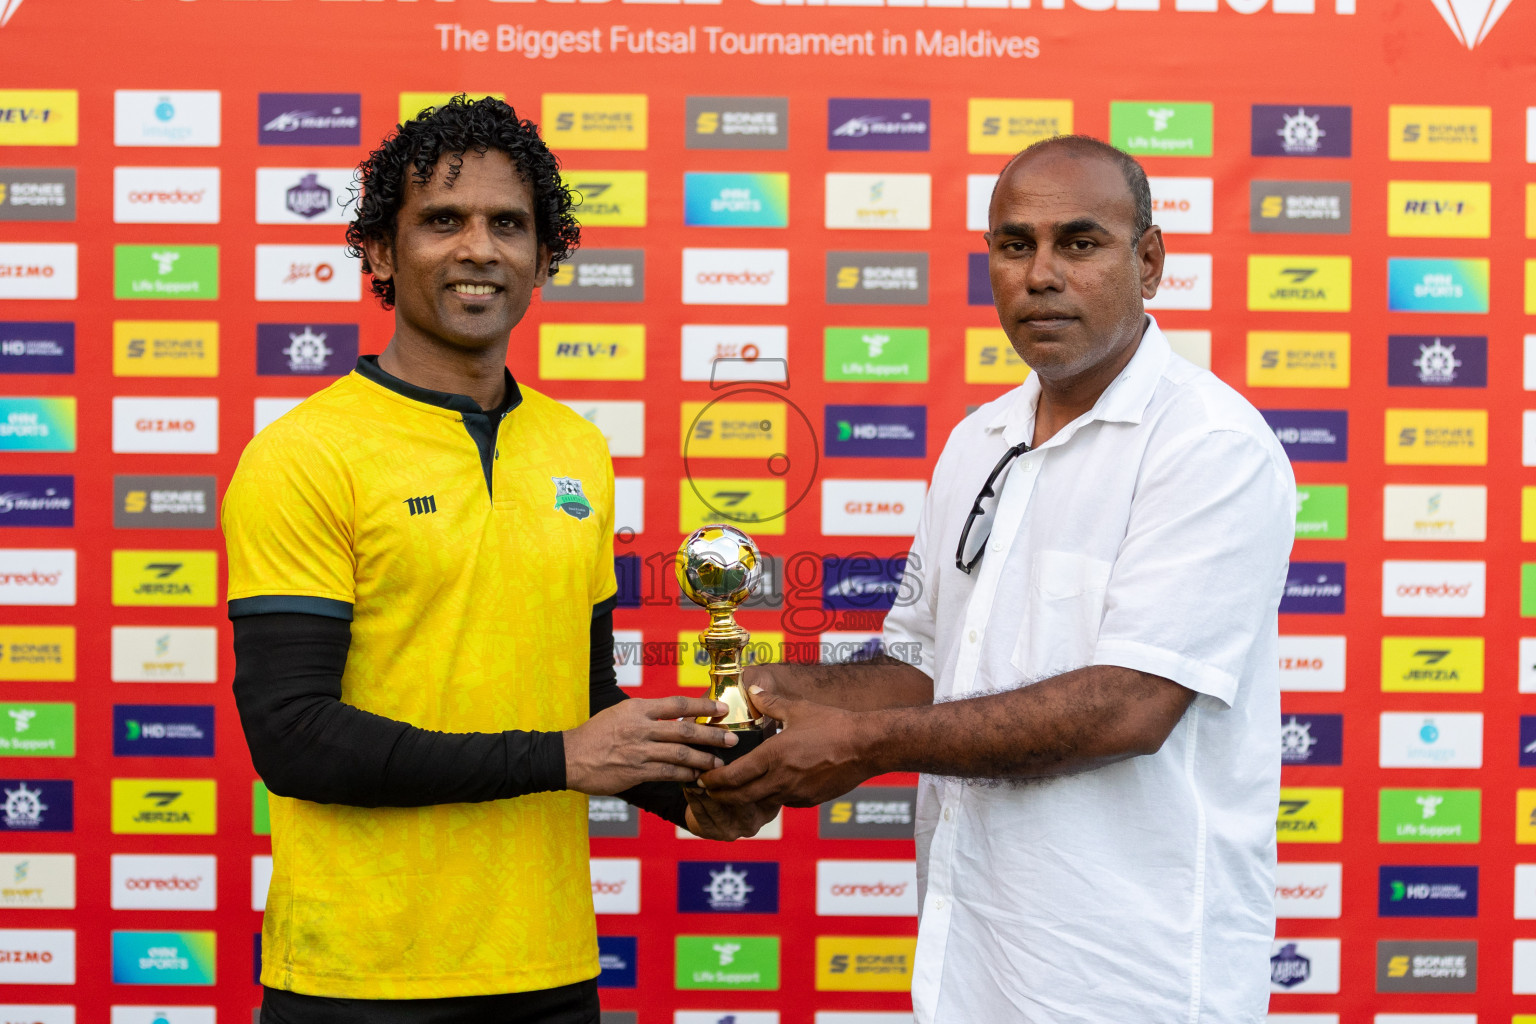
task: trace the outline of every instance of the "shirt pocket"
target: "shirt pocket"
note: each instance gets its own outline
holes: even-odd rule
[[[1070,552],[1044,550],[1037,556],[1031,569],[1023,621],[1010,663],[1028,682],[1088,665],[1093,657],[1104,612],[1105,596],[1114,563]]]

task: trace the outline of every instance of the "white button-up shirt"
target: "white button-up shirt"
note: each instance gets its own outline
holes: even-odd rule
[[[1003,481],[987,551],[969,576],[955,568],[955,551],[972,502],[1005,449],[1032,437],[1040,387],[1035,377],[959,423],[939,459],[914,543],[907,585],[920,596],[890,612],[884,627],[886,644],[915,644],[939,701],[1010,689],[1086,665],[1122,666],[1164,676],[1198,695],[1158,753],[1065,777],[1012,785],[922,777],[917,812],[920,924],[912,994],[919,1024],[1262,1024],[1267,1005],[1279,775],[1277,612],[1294,531],[1295,485],[1287,457],[1256,409],[1214,376],[1177,356],[1151,318],[1137,353],[1089,411],[1013,463]]]

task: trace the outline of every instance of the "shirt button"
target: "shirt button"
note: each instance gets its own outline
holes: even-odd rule
[[[934,900],[934,906],[936,910],[943,910],[946,906],[945,898],[939,897]]]
[[[952,820],[953,814],[952,808],[946,807],[943,812],[943,816],[946,821]]]
[[[971,644],[975,644],[978,639],[978,632],[974,629],[968,632],[968,640]]]

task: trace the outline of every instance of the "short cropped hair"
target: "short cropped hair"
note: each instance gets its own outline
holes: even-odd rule
[[[1116,163],[1124,178],[1135,208],[1133,245],[1153,226],[1150,186],[1145,171],[1134,157],[1102,140],[1087,135],[1059,135],[1036,142],[1011,158],[1000,173],[999,178],[1016,162],[1032,155],[1055,149],[1065,149],[1077,155],[1096,155]]]
[[[508,155],[531,190],[537,241],[548,248],[551,276],[580,244],[580,229],[572,210],[573,197],[560,178],[558,160],[541,139],[535,122],[519,119],[513,107],[493,96],[471,101],[462,93],[400,125],[360,164],[352,195],[357,214],[345,232],[349,254],[362,260],[362,271],[373,274],[362,245],[365,240],[383,240],[393,245],[397,228],[397,216],[404,199],[408,172],[422,186],[429,182],[440,160],[445,160],[448,185],[458,177],[465,153],[497,150]],[[385,309],[393,308],[395,295],[393,280],[374,277],[370,287]]]

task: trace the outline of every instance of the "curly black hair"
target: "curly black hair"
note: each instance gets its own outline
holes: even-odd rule
[[[507,154],[532,190],[537,240],[549,250],[549,272],[552,277],[580,244],[580,228],[572,212],[573,198],[559,175],[559,162],[540,137],[536,123],[519,119],[513,107],[493,96],[472,100],[462,93],[400,125],[358,166],[357,179],[351,190],[357,214],[346,230],[349,255],[360,259],[363,273],[373,272],[361,243],[370,238],[394,243],[398,213],[404,199],[407,170],[421,186],[429,182],[440,160],[447,159],[447,181],[451,184],[459,175],[466,152],[485,153],[493,149]],[[395,295],[393,280],[374,277],[370,287],[385,309],[393,308]]]

